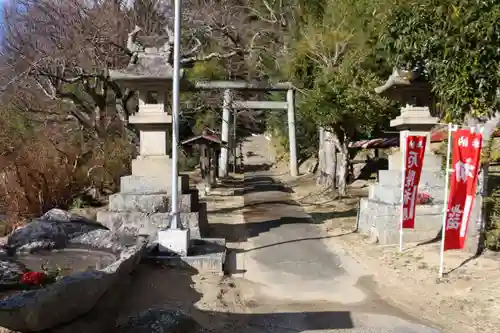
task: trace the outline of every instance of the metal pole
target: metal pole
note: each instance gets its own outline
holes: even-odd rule
[[[228,156],[229,136],[230,114],[231,102],[232,104],[231,97],[231,90],[229,89],[224,90],[223,107],[222,123],[221,130],[221,140],[227,144],[223,147],[221,149],[219,167],[219,177],[226,177],[228,173]]]
[[[406,165],[406,153],[407,138],[410,131],[404,131],[400,132],[400,141],[401,164],[401,194],[400,217],[400,224],[399,226],[400,230],[399,251],[403,253],[403,248],[404,230],[403,226],[404,216],[404,212],[403,208],[404,204],[404,189],[405,185]]]
[[[172,113],[172,179],[171,208],[172,221],[170,227],[172,229],[177,229],[181,226],[180,221],[180,217],[178,203],[178,156],[179,134],[180,95],[180,54],[181,20],[181,0],[174,0],[174,45],[173,68],[173,79],[172,94],[173,98]]]
[[[287,92],[287,104],[288,122],[289,138],[290,160],[290,172],[292,176],[298,176],[297,153],[296,140],[295,117],[295,107],[294,90],[290,88]]]
[[[442,230],[440,252],[440,259],[439,274],[439,278],[443,278],[444,268],[444,256],[445,248],[444,250],[445,242],[446,226],[447,222],[448,206],[448,196],[449,186],[450,170],[449,165],[452,152],[451,151],[453,147],[452,144],[452,131],[457,129],[450,123],[448,126],[448,135],[447,152],[445,172],[445,188],[443,209],[442,226]]]

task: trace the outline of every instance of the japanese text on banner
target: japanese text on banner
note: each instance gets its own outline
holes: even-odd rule
[[[405,164],[405,175],[402,196],[403,200],[402,204],[403,216],[402,224],[403,228],[414,228],[415,220],[415,207],[418,187],[423,163],[426,144],[426,136],[407,136],[404,158]]]
[[[445,239],[444,250],[457,249],[462,249],[465,244],[466,235],[472,207],[475,198],[482,144],[482,135],[478,133],[473,133],[469,130],[465,129],[455,131],[452,141],[453,145],[450,184],[450,188],[445,226]]]

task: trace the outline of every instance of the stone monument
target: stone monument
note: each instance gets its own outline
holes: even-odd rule
[[[391,126],[400,131],[407,130],[414,135],[427,135],[427,143],[423,167],[418,192],[430,195],[432,199],[431,204],[417,205],[415,228],[405,230],[404,238],[405,242],[420,242],[430,240],[436,237],[440,232],[442,221],[445,179],[442,171],[442,158],[431,151],[430,136],[430,130],[438,123],[438,119],[431,116],[429,107],[430,103],[430,88],[426,82],[418,80],[418,73],[395,70],[385,85],[374,89],[378,93],[384,93],[392,98],[418,106],[407,105],[401,108],[401,114],[390,122]],[[361,199],[359,209],[358,229],[360,233],[371,236],[373,241],[377,241],[381,244],[399,244],[399,231],[401,200],[402,164],[402,155],[400,149],[389,156],[389,170],[380,170],[379,175],[379,182],[370,186],[368,198]],[[402,135],[400,135],[400,148],[403,144],[401,141]]]
[[[140,44],[135,35],[142,29],[137,27],[129,35],[127,46],[132,54],[131,61],[124,70],[110,70],[110,78],[124,88],[138,92],[138,111],[129,117],[129,122],[138,128],[140,135],[139,155],[132,161],[132,174],[121,178],[120,192],[109,197],[109,210],[98,213],[97,220],[112,230],[121,233],[149,235],[153,242],[158,239],[158,230],[168,228],[170,222],[171,160],[168,153],[171,124],[171,117],[169,101],[171,92],[173,72],[171,64],[171,33],[166,41],[160,37],[146,37]],[[207,226],[206,205],[199,201],[198,191],[190,189],[188,175],[179,175],[179,206],[182,228],[189,230],[191,238],[201,238]],[[176,254],[187,255],[187,240],[179,240]],[[184,80],[181,85],[187,84]]]

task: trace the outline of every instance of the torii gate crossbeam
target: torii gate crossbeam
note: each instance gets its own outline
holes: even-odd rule
[[[287,82],[272,85],[259,83],[251,83],[243,81],[207,81],[203,82],[196,82],[193,88],[196,90],[208,90],[219,89],[224,90],[223,111],[221,141],[229,142],[229,126],[231,109],[262,109],[287,110],[287,115],[289,135],[290,163],[290,174],[293,176],[298,176],[297,148],[296,143],[295,110],[295,92],[292,84]],[[231,90],[280,91],[286,91],[286,101],[282,102],[264,101],[232,101]],[[219,167],[219,177],[224,177],[228,175],[228,147],[223,147],[221,153]]]

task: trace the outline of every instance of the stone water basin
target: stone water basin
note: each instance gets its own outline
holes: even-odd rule
[[[60,269],[59,276],[68,276],[74,273],[103,269],[113,263],[118,259],[119,255],[108,250],[71,247],[63,249],[50,251],[48,250],[43,250],[30,254],[16,254],[11,259],[24,265],[29,270],[36,271],[40,271],[42,266],[51,271]]]
[[[0,326],[16,331],[27,332],[37,332],[52,328],[72,320],[90,311],[101,297],[118,281],[130,273],[140,261],[147,243],[134,240],[116,234],[99,224],[83,221],[81,217],[59,210],[53,210],[10,235],[3,259],[23,264],[29,269],[40,272],[42,264],[49,269],[61,269],[61,278],[53,283],[38,289],[9,292],[0,301]]]

